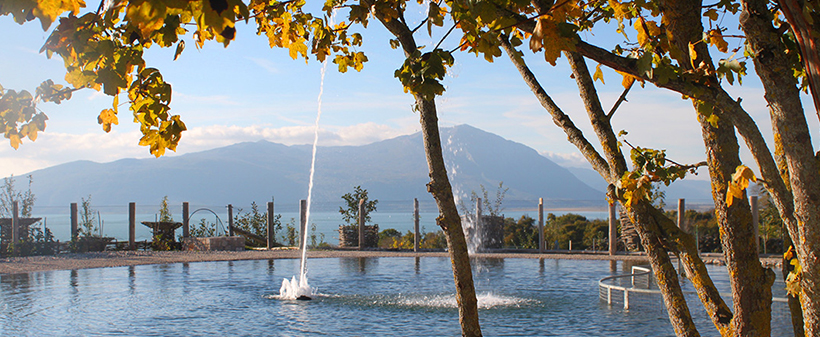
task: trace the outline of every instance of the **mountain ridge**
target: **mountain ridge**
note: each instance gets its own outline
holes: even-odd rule
[[[140,159],[127,158],[105,163],[80,160],[30,172],[34,180],[32,190],[37,197],[38,206],[63,206],[91,195],[97,204],[116,205],[130,202],[157,204],[166,194],[172,202],[187,201],[193,204],[229,204],[248,205],[253,201],[264,203],[273,197],[279,202],[297,204],[298,199],[306,199],[311,153],[311,145],[285,145],[262,140],[254,142],[244,142],[213,149],[171,157]],[[604,193],[585,184],[569,171],[546,158],[530,147],[468,125],[441,128],[442,143],[454,191],[466,197],[472,191],[479,191],[482,185],[492,193],[500,181],[509,189],[505,200],[535,202],[540,198],[568,203],[579,202],[605,203]],[[421,134],[415,133],[360,146],[322,146],[318,147],[313,202],[339,204],[341,195],[352,191],[353,187],[359,185],[368,190],[371,198],[387,201],[402,201],[417,198],[422,202],[433,202],[426,188],[429,178]]]

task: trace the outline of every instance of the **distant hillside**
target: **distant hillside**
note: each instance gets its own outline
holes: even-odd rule
[[[173,202],[187,201],[199,205],[248,205],[253,201],[263,203],[275,197],[277,204],[295,208],[299,199],[307,198],[311,146],[289,146],[263,141],[238,144],[206,151],[156,159],[125,159],[107,163],[77,161],[31,172],[34,178],[33,192],[37,195],[37,206],[64,206],[90,194],[97,205],[122,205],[132,202],[156,205],[165,194]],[[467,125],[441,129],[446,161],[450,169],[454,189],[466,195],[471,191],[479,191],[482,184],[493,195],[500,180],[509,188],[505,201],[508,208],[518,203],[533,204],[541,197],[558,204],[585,202],[603,203],[604,194],[583,183],[570,172],[537,153],[534,149]],[[341,201],[340,196],[352,190],[353,186],[360,185],[386,207],[393,201],[406,203],[416,197],[423,202],[432,202],[425,185],[429,181],[421,134],[417,133],[361,146],[320,147],[317,152],[314,194],[316,206],[336,209]]]

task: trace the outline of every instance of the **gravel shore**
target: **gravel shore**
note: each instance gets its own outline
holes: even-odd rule
[[[0,274],[12,274],[48,271],[115,267],[136,265],[182,263],[213,261],[288,259],[300,258],[300,252],[294,249],[275,249],[273,250],[252,250],[235,252],[223,251],[175,251],[165,252],[143,251],[116,251],[74,254],[62,254],[55,256],[44,256],[22,257],[0,259]],[[544,254],[515,252],[475,253],[476,258],[528,258],[594,260],[610,260],[648,262],[646,255],[615,255],[580,253],[550,253]],[[367,250],[363,251],[353,250],[316,250],[308,252],[308,258],[353,257],[448,257],[447,252],[426,252]],[[722,265],[722,254],[710,255],[704,254],[704,262]],[[775,266],[779,264],[779,258],[775,257],[762,258],[764,265]]]

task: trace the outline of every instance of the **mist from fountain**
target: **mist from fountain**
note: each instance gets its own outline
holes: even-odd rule
[[[445,163],[448,168],[448,175],[451,183],[453,194],[456,203],[461,209],[461,217],[462,227],[468,247],[468,254],[472,255],[476,253],[481,249],[480,245],[482,241],[481,232],[478,227],[478,216],[469,212],[468,206],[474,201],[467,192],[462,190],[462,185],[459,181],[458,176],[459,167],[456,159],[459,155],[470,156],[470,154],[465,152],[458,140],[453,138],[453,132],[448,137],[445,146],[445,153],[449,155],[445,157]]]

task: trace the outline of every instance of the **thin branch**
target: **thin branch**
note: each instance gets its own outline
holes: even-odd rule
[[[425,24],[429,19],[429,17],[421,21],[418,26],[411,30],[411,34],[412,32],[413,34]]]
[[[439,47],[449,35],[458,25],[460,21],[460,20],[456,22],[455,22],[453,26],[449,29],[447,33],[442,37],[433,50],[435,50],[439,48]]]
[[[522,58],[517,55],[517,51],[513,48],[506,36],[502,34],[499,37],[501,44],[511,60],[521,74],[525,82],[530,88],[542,106],[551,116],[555,124],[562,129],[571,143],[576,146],[597,172],[608,182],[610,181],[610,167],[608,163],[594,147],[584,136],[582,131],[576,127],[569,116],[564,113],[550,97],[537,80]]]
[[[619,107],[622,102],[628,102],[626,98],[627,95],[630,90],[633,86],[635,81],[633,80],[630,84],[630,85],[626,87],[613,106],[607,114],[606,117],[610,121],[615,112]]]

